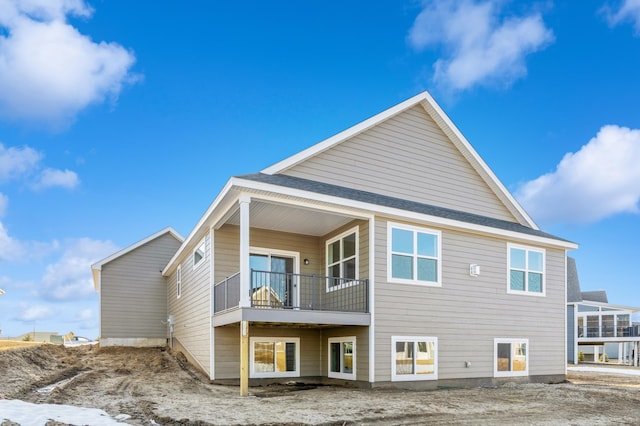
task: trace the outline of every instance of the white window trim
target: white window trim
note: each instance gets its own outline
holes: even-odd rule
[[[438,380],[438,338],[433,336],[392,336],[391,343],[391,377],[392,381],[421,381]],[[415,347],[418,342],[434,342],[434,374],[408,374],[396,375],[396,352],[395,348],[398,341],[413,342]],[[414,363],[416,359],[414,352]]]
[[[181,265],[178,265],[176,272],[177,288],[176,287],[177,297],[175,298],[179,299],[181,297],[182,291],[182,270]]]
[[[427,228],[391,222],[387,222],[387,282],[392,283],[418,285],[423,286],[438,287],[442,287],[442,257],[441,253],[442,247],[442,235],[441,231]],[[436,269],[437,278],[436,282],[430,281],[417,280],[417,262],[413,262],[414,266],[414,279],[410,280],[408,279],[394,278],[392,275],[392,229],[399,229],[434,235],[437,237],[437,271]],[[417,254],[414,252],[414,259],[416,259]],[[402,255],[406,255],[404,252]]]
[[[300,337],[250,337],[250,378],[268,378],[291,377],[300,377]],[[296,364],[295,371],[283,372],[255,372],[254,358],[255,354],[255,342],[270,342],[274,343],[279,342],[292,343],[296,343]]]
[[[326,276],[329,277],[329,246],[333,243],[351,234],[355,233],[355,281],[345,282],[339,285],[331,287],[330,288],[328,279],[326,283],[326,291],[329,292],[339,290],[354,285],[359,278],[359,227],[357,226],[346,231],[327,240],[325,244],[325,268]],[[339,263],[345,262],[342,258],[342,253],[340,253],[340,258]],[[341,276],[343,275],[341,265]],[[342,250],[342,243],[341,248]]]
[[[508,338],[494,338],[494,377],[520,377],[529,375],[529,371],[530,347],[528,339]],[[498,371],[498,343],[507,343],[511,344],[516,343],[526,343],[526,366],[525,371]]]
[[[515,294],[540,297],[546,297],[546,286],[547,282],[546,277],[546,253],[545,249],[508,243],[507,246],[507,294]],[[511,278],[510,274],[511,268],[511,248],[525,250],[526,253],[525,258],[526,263],[525,274],[525,291],[511,289]],[[528,290],[528,273],[530,272],[528,268],[528,251],[542,253],[542,292],[532,292]],[[531,272],[537,272],[536,270]]]
[[[348,336],[346,337],[333,337],[328,339],[328,345],[327,350],[328,358],[327,370],[329,378],[333,378],[349,380],[356,380],[356,358],[357,354],[356,341],[356,336]],[[353,342],[352,365],[352,373],[332,372],[331,369],[331,343],[343,343],[345,342]],[[342,348],[341,344],[341,364],[343,360]]]
[[[206,242],[204,237],[201,242],[195,247],[192,253],[193,264],[193,268],[194,270],[202,264],[203,264],[206,257]],[[202,256],[200,260],[196,262],[195,258],[195,254],[200,248],[202,251]]]

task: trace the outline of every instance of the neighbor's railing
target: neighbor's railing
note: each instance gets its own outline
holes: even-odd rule
[[[592,327],[578,326],[578,337],[581,338],[585,337],[588,338],[615,337],[640,337],[640,327],[636,326],[627,326],[623,327],[605,326],[600,327],[594,326]]]
[[[352,312],[367,313],[369,293],[368,280],[362,280],[346,278],[330,277],[312,274],[299,274],[251,270],[251,281],[249,299],[252,307],[268,309],[289,309]],[[214,312],[219,312],[239,305],[240,293],[240,275],[237,274],[220,282],[214,286]]]

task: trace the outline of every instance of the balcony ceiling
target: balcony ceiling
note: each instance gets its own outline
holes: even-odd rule
[[[301,234],[305,235],[322,236],[354,220],[354,217],[345,216],[324,211],[316,210],[288,205],[254,200],[250,205],[250,226],[256,228]],[[240,214],[238,209],[225,223],[236,225],[240,225]]]

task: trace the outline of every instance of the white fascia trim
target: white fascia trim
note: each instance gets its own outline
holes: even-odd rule
[[[456,142],[460,143],[482,169],[486,173],[501,192],[509,201],[512,205],[522,216],[526,220],[528,225],[534,229],[539,230],[539,227],[505,187],[489,167],[447,115],[427,91],[422,94],[425,102],[434,110],[437,117],[441,119],[443,127],[442,130],[446,133],[450,132],[450,137],[456,146]],[[436,122],[438,122],[437,118],[432,116]],[[429,112],[428,108],[424,109]]]
[[[335,135],[291,156],[273,165],[262,170],[261,173],[270,175],[280,173],[302,162],[303,161],[369,129],[397,114],[418,104],[428,96],[430,97],[427,92],[423,92],[398,104]]]
[[[182,245],[170,260],[165,268],[163,269],[162,274],[165,276],[169,275],[176,265],[177,261],[182,255],[183,251],[190,245],[196,236],[207,221],[213,212],[218,206],[230,190],[233,185],[232,183],[233,179],[232,177],[225,185],[218,195],[210,205],[186,239],[184,239]]]
[[[344,207],[368,211],[400,220],[413,220],[432,225],[466,230],[475,233],[486,234],[503,237],[515,241],[527,242],[573,250],[578,248],[578,244],[544,237],[531,235],[480,225],[434,216],[388,207],[332,196],[260,182],[253,181],[236,178],[232,178],[233,185],[249,189],[273,192],[294,197],[306,198],[317,201],[340,205]]]

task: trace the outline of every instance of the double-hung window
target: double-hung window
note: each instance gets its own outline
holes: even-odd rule
[[[437,337],[428,337],[414,336],[410,337],[404,336],[392,336],[392,381],[437,380]]]
[[[508,245],[508,260],[509,264],[508,293],[524,293],[541,296],[545,295],[544,269],[545,259],[545,251],[541,249],[512,245]]]
[[[355,363],[356,357],[356,336],[352,336],[348,337],[344,337],[328,338],[328,359],[329,363],[328,368],[328,377],[342,379],[355,380],[356,376],[356,367]]]
[[[495,377],[528,376],[529,358],[528,353],[529,345],[527,339],[494,339],[494,350],[495,354],[494,373]]]
[[[326,248],[327,270],[327,291],[338,289],[348,285],[358,278],[358,228],[356,227],[345,232],[327,241]]]
[[[388,281],[396,283],[419,284],[437,286],[441,286],[441,232],[429,229],[394,223],[388,223]]]

